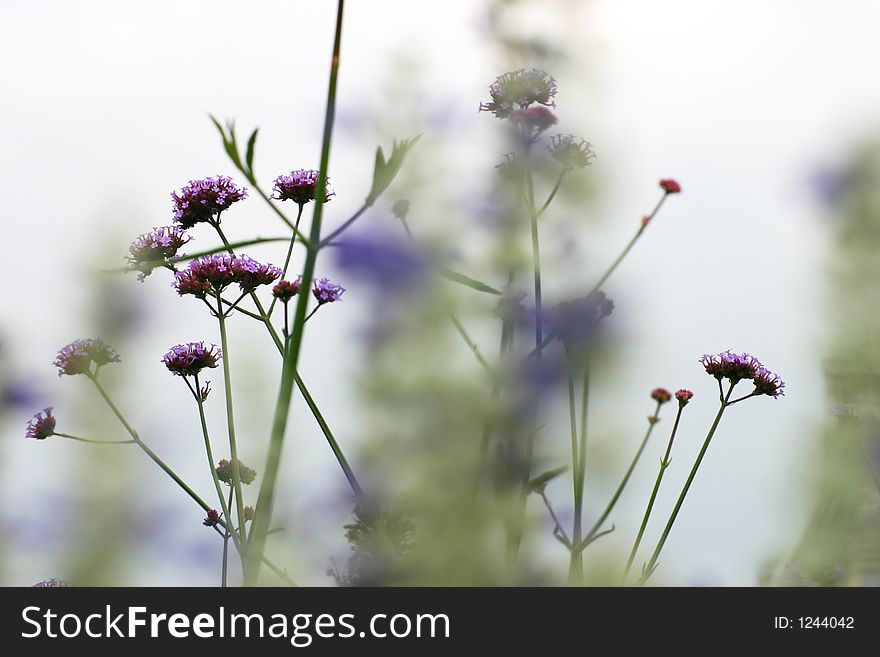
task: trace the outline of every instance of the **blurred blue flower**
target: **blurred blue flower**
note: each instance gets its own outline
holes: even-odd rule
[[[409,292],[423,284],[428,270],[428,261],[412,244],[400,237],[385,233],[370,232],[350,235],[341,241],[333,243],[337,267],[346,273],[350,279],[358,279],[374,286],[379,293],[397,295]]]

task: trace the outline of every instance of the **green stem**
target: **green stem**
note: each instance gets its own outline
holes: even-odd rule
[[[661,404],[658,402],[654,415],[649,420],[649,425],[644,437],[631,463],[616,490],[605,509],[588,533],[586,535],[587,540],[595,535],[600,529],[609,516],[619,499],[638,463],[656,424],[658,420],[658,415]],[[676,418],[676,427],[678,422],[678,418]]]
[[[299,207],[297,217],[295,223],[293,235],[291,237],[282,272],[281,279],[285,279],[287,274],[294,247],[298,237],[299,227],[304,208],[304,204],[300,204]],[[266,314],[270,319],[271,317],[275,306],[277,302],[277,298],[273,298],[273,299]]]
[[[536,212],[536,219],[540,217],[548,208],[554,199],[560,188],[567,171],[563,169],[560,173],[555,184],[543,205]]]
[[[720,407],[696,460],[657,545],[640,579],[640,583],[644,584],[653,572],[660,554],[680,510],[689,489],[722,417],[736,383],[732,381],[724,398],[721,403]]]
[[[581,461],[580,452],[581,448],[579,443],[576,406],[575,380],[573,371],[570,367],[568,379],[569,412],[573,479],[573,494],[575,513],[572,537],[572,545],[578,545],[581,541],[582,492],[580,466]],[[582,558],[581,554],[572,552],[570,556],[569,577],[570,584],[581,585],[583,579]]]
[[[298,299],[291,338],[287,341],[280,385],[272,426],[267,462],[251,529],[253,536],[247,556],[252,566],[245,571],[246,585],[256,584],[261,564],[259,559],[263,554],[272,514],[277,479],[303,335],[303,328],[308,302],[308,294],[301,294]],[[335,113],[338,73],[341,43],[344,0],[338,0],[335,33],[329,80],[317,189],[322,190],[326,188],[327,174]],[[319,193],[316,197],[309,242],[301,280],[302,288],[309,290],[313,276],[320,242],[323,210],[325,197]]]
[[[232,466],[232,480],[236,509],[236,516],[238,520],[242,547],[241,554],[244,569],[246,566],[246,551],[243,547],[247,545],[247,532],[243,522],[244,514],[244,506],[235,428],[233,396],[226,319],[221,307],[218,304],[218,319],[220,328],[222,359],[228,435],[230,450],[230,458]],[[217,293],[217,300],[220,305],[220,295]]]
[[[223,514],[224,519],[229,527],[232,527],[232,521],[230,511],[231,503],[227,504],[226,497],[223,492],[220,480],[215,469],[217,464],[214,457],[207,424],[203,401],[201,396],[198,375],[194,375],[195,385],[191,390],[197,403],[207,458],[211,475]],[[189,387],[189,382],[184,378],[185,381]],[[224,351],[223,358],[227,357]]]
[[[321,241],[319,246],[323,248],[331,243],[354,223],[371,205],[365,203],[345,222],[328,236]]]
[[[84,438],[70,434],[55,432],[52,435],[69,439],[76,441],[85,443],[106,445],[123,444],[136,444],[136,440],[100,440]]]

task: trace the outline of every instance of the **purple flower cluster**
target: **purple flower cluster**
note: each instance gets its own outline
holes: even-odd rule
[[[322,278],[314,283],[312,292],[320,305],[340,300],[341,296],[346,290],[341,286],[330,281],[326,278]]]
[[[679,389],[675,394],[676,399],[679,401],[680,406],[684,406],[693,398],[694,394],[691,390],[687,389]]]
[[[553,99],[557,92],[556,80],[543,70],[534,69],[522,69],[506,73],[496,78],[495,82],[490,86],[489,91],[492,101],[480,104],[480,111],[487,111],[492,113],[498,118],[506,118],[517,109],[524,109],[535,103],[546,106],[554,106]]]
[[[56,419],[52,414],[52,407],[48,407],[42,411],[35,414],[33,418],[29,422],[26,431],[26,437],[39,440],[44,439],[55,434],[56,423]]]
[[[284,280],[279,281],[272,289],[272,293],[275,298],[285,303],[298,294],[301,287],[301,276],[298,276],[296,280],[292,281]]]
[[[566,346],[571,347],[582,345],[594,336],[602,319],[611,315],[614,309],[614,302],[602,292],[597,292],[589,296],[560,303],[550,317],[550,322],[554,333]]]
[[[755,357],[747,353],[736,353],[729,350],[714,355],[706,354],[699,359],[707,373],[719,380],[726,378],[734,384],[741,380],[753,380],[755,387],[754,394],[773,396],[775,398],[784,395],[784,382],[774,373],[768,369]]]
[[[229,484],[233,481],[233,465],[229,460],[223,459],[218,462],[218,466],[215,469],[218,479],[223,482]],[[256,479],[257,473],[255,470],[247,466],[240,460],[238,462],[239,473],[242,484],[249,485]]]
[[[59,375],[91,374],[91,364],[96,366],[96,370],[104,365],[113,362],[120,362],[121,358],[114,350],[99,339],[79,339],[67,345],[59,351],[53,364],[59,369]]]
[[[583,139],[570,134],[560,134],[551,136],[551,143],[546,146],[552,157],[558,161],[566,171],[578,168],[583,168],[589,165],[595,154],[590,143]]]
[[[301,206],[316,198],[316,191],[319,175],[319,171],[308,169],[292,170],[289,174],[283,174],[277,177],[274,183],[272,198],[282,201],[291,200]],[[334,194],[330,187],[328,177],[324,195],[324,202],[328,202]]]
[[[33,585],[32,588],[47,588],[68,587],[70,586],[68,582],[54,578],[49,579],[40,581]]]
[[[190,294],[203,299],[208,294],[218,294],[234,283],[238,284],[243,292],[249,292],[261,285],[268,285],[281,276],[281,269],[270,264],[263,264],[247,256],[240,256],[229,254],[217,254],[196,259],[185,269],[176,273],[172,285],[181,296]]]
[[[199,223],[216,221],[222,211],[226,210],[234,203],[247,197],[247,192],[245,188],[237,186],[230,177],[220,175],[197,180],[192,180],[185,186],[172,194],[174,220],[184,228],[190,228]]]
[[[140,281],[149,275],[155,267],[171,261],[177,255],[180,248],[191,240],[181,226],[166,226],[157,228],[150,232],[142,234],[130,245],[128,259],[132,267],[140,271]]]
[[[206,346],[203,341],[174,345],[163,357],[163,362],[169,371],[178,376],[196,376],[203,368],[216,368],[221,357],[221,351],[214,345]]]

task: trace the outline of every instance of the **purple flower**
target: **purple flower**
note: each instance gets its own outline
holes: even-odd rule
[[[225,459],[218,461],[218,465],[215,469],[218,479],[224,483],[231,484],[233,480],[233,466],[231,462]],[[239,473],[242,484],[249,485],[256,479],[257,473],[255,470],[247,466],[240,460],[238,462]]]
[[[52,407],[47,407],[42,411],[35,414],[33,418],[29,422],[26,431],[26,437],[39,440],[42,440],[55,434],[56,423],[56,419],[52,414]]]
[[[120,362],[121,358],[114,350],[99,339],[79,339],[65,346],[59,351],[53,364],[59,369],[59,375],[94,374],[101,366],[113,362]],[[95,364],[95,372],[91,371],[91,364]]]
[[[191,180],[186,186],[171,194],[173,202],[174,220],[184,228],[191,228],[197,223],[218,221],[221,212],[227,209],[234,203],[247,197],[247,192],[245,188],[237,186],[231,178],[221,175],[198,180]]]
[[[191,239],[180,226],[166,226],[157,228],[151,232],[140,235],[130,246],[128,260],[132,268],[141,271],[139,279],[142,280],[151,273],[156,266],[160,266],[171,261],[176,256],[179,249]]]
[[[214,509],[210,509],[207,514],[203,521],[203,525],[210,527],[214,527],[220,523],[220,515],[218,511]]]
[[[285,303],[289,301],[292,297],[297,295],[301,287],[301,278],[299,275],[295,281],[281,280],[273,287],[272,292],[273,296]]]
[[[547,147],[552,157],[558,161],[566,171],[576,168],[583,168],[589,165],[595,157],[591,144],[583,139],[570,134],[559,134],[551,137],[551,142]]]
[[[315,199],[319,175],[319,171],[308,169],[292,170],[289,174],[284,174],[277,177],[274,183],[272,198],[282,201],[292,200],[301,207],[310,201]],[[324,202],[328,202],[334,194],[330,187],[328,178],[326,182]]]
[[[675,394],[676,399],[678,400],[681,407],[685,406],[693,397],[694,393],[687,389],[679,389]]]
[[[614,303],[602,292],[597,292],[589,296],[561,303],[549,314],[548,319],[556,337],[569,347],[582,346],[596,335],[601,320],[613,313]]]
[[[204,368],[216,368],[221,357],[221,351],[214,345],[206,346],[203,341],[175,345],[164,355],[163,360],[167,368],[172,374],[180,376],[195,376]]]
[[[242,255],[234,260],[232,265],[236,278],[235,282],[237,282],[243,292],[250,292],[262,285],[268,285],[272,283],[282,275],[282,270],[274,265],[261,263],[245,255]]]
[[[667,389],[658,387],[652,390],[650,397],[659,404],[663,404],[670,401],[672,397],[672,395]]]
[[[68,587],[70,586],[68,582],[54,578],[49,579],[40,581],[33,585],[32,588],[45,588],[64,587]]]
[[[396,291],[404,291],[414,288],[424,281],[427,271],[427,260],[409,242],[388,234],[371,233],[355,235],[335,244],[336,265],[349,276],[372,283],[384,294]]]
[[[705,354],[699,359],[707,373],[719,380],[726,378],[735,383],[743,379],[754,379],[758,371],[762,366],[759,360],[747,353],[736,353],[729,350],[715,355]]]
[[[312,292],[320,305],[340,300],[341,296],[345,292],[345,288],[330,281],[326,278],[322,278],[314,283]]]
[[[760,366],[757,371],[753,380],[755,387],[754,394],[763,395],[768,395],[777,398],[784,395],[784,391],[785,383],[773,372],[762,366]]]
[[[219,294],[231,284],[238,283],[243,292],[250,292],[258,286],[271,283],[281,275],[281,270],[275,266],[260,263],[247,256],[238,256],[230,254],[217,254],[196,259],[185,269],[175,274],[175,279],[172,285],[181,296],[189,294],[202,298],[209,294]]]
[[[507,118],[515,109],[524,109],[535,103],[546,106],[555,106],[552,100],[557,91],[555,79],[544,71],[534,69],[522,69],[506,73],[496,78],[495,82],[490,86],[489,91],[492,101],[487,103],[481,103],[479,109],[493,113],[498,118]]]

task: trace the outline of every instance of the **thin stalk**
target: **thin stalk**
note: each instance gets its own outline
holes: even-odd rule
[[[225,521],[230,525],[232,522],[230,512],[231,503],[227,504],[217,472],[207,424],[203,401],[199,391],[200,389],[198,375],[195,376],[195,387],[191,391],[197,403],[200,421],[210,473],[212,478]],[[189,383],[184,376],[185,381],[189,387]],[[227,357],[224,351],[223,358]]]
[[[736,383],[731,382],[727,392],[694,464],[665,528],[640,580],[642,584],[648,579],[656,566],[657,561],[682,505],[689,489],[722,417]]]
[[[273,421],[267,462],[251,530],[254,535],[247,555],[251,565],[245,572],[246,585],[254,585],[257,580],[270,523],[274,503],[275,489],[285,435],[303,335],[303,328],[308,302],[308,294],[299,295],[291,338],[286,342],[281,381]],[[326,189],[327,173],[335,114],[338,73],[340,56],[344,0],[338,0],[335,33],[329,80],[317,190]],[[317,246],[320,242],[324,202],[325,196],[319,193],[316,197],[309,242],[301,279],[303,289],[310,289],[318,253]]]
[[[576,545],[581,542],[582,493],[581,482],[580,466],[581,462],[577,418],[574,370],[570,369],[568,379],[569,414],[570,426],[573,481],[573,496],[575,508],[574,524],[571,544]],[[569,577],[570,582],[575,585],[582,584],[583,576],[582,557],[580,553],[576,554],[573,551],[570,558]]]
[[[633,546],[630,553],[624,572],[625,578],[629,573],[637,553],[647,525],[649,521],[658,492],[666,469],[670,463],[669,459],[672,447],[678,428],[684,406],[680,403],[672,429],[665,454],[660,463],[660,468],[641,524]]]
[[[228,514],[227,517],[227,525],[225,529],[221,572],[221,588],[227,588],[228,568],[228,545],[231,534],[231,521],[228,520]],[[228,501],[220,492],[221,504],[225,504],[225,508],[227,509],[231,507],[233,490],[230,488]]]
[[[348,229],[371,205],[365,203],[346,221],[338,228],[325,238],[320,241],[319,248],[323,248],[331,243],[340,235]]]
[[[661,404],[659,401],[654,413],[649,420],[649,425],[644,437],[630,465],[611,499],[603,512],[586,535],[587,539],[595,535],[600,529],[609,516],[619,499],[640,459],[655,426],[659,420],[658,415]],[[676,419],[676,427],[678,422],[678,416]]]
[[[308,248],[312,247],[312,241],[299,231],[298,226],[289,220],[285,214],[273,203],[270,198],[260,187],[256,185],[255,181],[251,181],[253,188],[258,194],[281,220],[289,227],[300,240],[302,244]]]
[[[294,247],[298,237],[298,231],[305,204],[300,204],[298,210],[297,217],[295,221],[294,231],[291,237],[283,268],[282,269],[281,279],[285,279],[287,274]],[[266,315],[271,318],[275,306],[277,302],[277,298],[273,298]]]
[[[541,208],[537,209],[535,213],[536,215],[536,219],[540,217],[548,208],[559,191],[565,175],[567,171],[563,169],[560,173],[555,184]]]
[[[136,440],[102,440],[90,439],[64,433],[55,432],[52,435],[69,439],[80,442],[92,444],[110,445],[119,444],[136,444]]]
[[[242,555],[243,567],[246,567],[245,561],[246,557],[244,547],[247,543],[247,534],[246,529],[243,525],[244,509],[240,471],[235,428],[233,397],[226,318],[220,306],[218,316],[220,330],[226,411],[228,436],[230,449],[230,458],[232,466],[232,484],[234,491],[236,514],[239,524],[239,530],[242,546]],[[219,294],[217,294],[218,304],[220,304]]]

